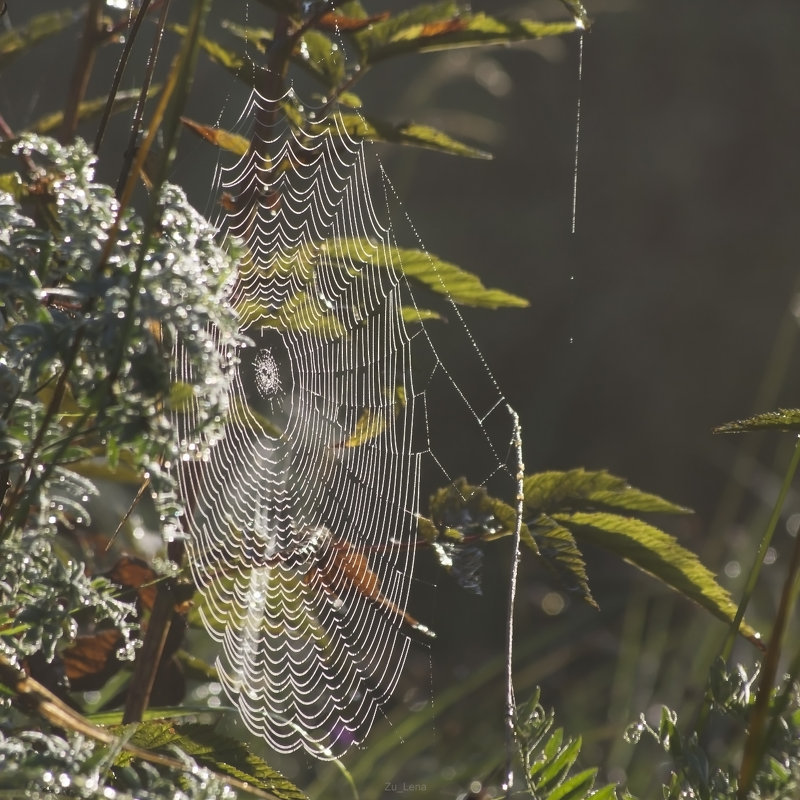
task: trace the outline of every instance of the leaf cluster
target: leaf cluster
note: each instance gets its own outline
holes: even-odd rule
[[[563,728],[555,727],[555,717],[552,711],[548,712],[540,705],[538,690],[535,695],[527,704],[518,708],[515,725],[523,777],[530,796],[544,800],[613,800],[617,799],[617,787],[612,783],[596,789],[595,784],[598,770],[594,768],[576,770],[575,766],[580,754],[582,743],[581,737],[571,738],[565,735]]]
[[[729,670],[721,660],[716,661],[710,673],[708,691],[711,717],[706,726],[706,734],[700,734],[696,728],[685,734],[679,728],[677,712],[663,706],[658,726],[652,726],[644,717],[629,727],[626,736],[630,742],[638,742],[643,735],[656,740],[669,755],[673,769],[664,790],[665,798],[688,798],[692,800],[741,800],[739,770],[729,754],[738,752],[739,748],[730,746],[731,741],[741,741],[749,725],[756,700],[755,684],[759,674],[749,675],[741,665]],[[763,743],[764,751],[751,786],[745,796],[751,798],[786,800],[797,797],[800,786],[800,755],[797,744],[800,728],[800,691],[796,683],[788,681],[774,688],[769,704],[767,733]],[[728,744],[721,746],[720,739],[728,739]]]
[[[212,229],[188,204],[180,188],[166,187],[160,197],[158,230],[145,238],[143,221],[130,211],[121,209],[111,189],[93,181],[93,153],[80,141],[66,149],[46,138],[26,135],[13,149],[14,155],[40,163],[41,172],[29,178],[14,172],[15,194],[0,194],[0,286],[2,293],[0,340],[0,406],[3,412],[0,430],[0,466],[13,485],[6,498],[9,518],[21,523],[32,508],[57,517],[67,510],[80,517],[89,517],[79,506],[88,489],[80,486],[80,474],[92,471],[91,460],[103,455],[112,473],[122,459],[141,474],[148,474],[164,498],[170,493],[169,463],[181,456],[182,445],[173,424],[175,389],[170,372],[173,347],[179,341],[183,355],[196,367],[196,382],[188,389],[194,411],[181,434],[189,441],[201,430],[213,441],[226,409],[230,361],[216,348],[217,335],[235,337],[236,318],[224,299],[232,273],[230,257],[214,242]],[[68,509],[58,485],[65,482],[65,471],[82,491]]]

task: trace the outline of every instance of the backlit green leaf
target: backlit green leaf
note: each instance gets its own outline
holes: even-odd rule
[[[250,59],[233,51],[206,37],[199,37],[198,42],[200,47],[214,63],[219,64],[238,79],[251,87],[255,87],[257,82],[258,70],[254,62]],[[181,25],[173,25],[169,28],[183,37],[187,32],[186,27]]]
[[[604,470],[598,471],[589,471],[579,468],[567,471],[549,471],[526,476],[524,483],[525,504],[527,512],[534,514],[573,510],[613,510],[644,513],[691,513],[688,509],[672,503],[658,496],[641,491],[629,485],[625,479],[613,475]]]
[[[256,788],[269,793],[279,800],[306,800],[306,796],[293,784],[259,757],[251,752],[245,743],[219,733],[212,726],[195,723],[177,726],[165,721],[154,721],[141,723],[132,735],[131,742],[150,751],[168,746],[177,747],[201,765],[206,767],[218,775],[246,782]]]
[[[304,129],[315,135],[324,132],[340,137],[344,131],[350,137],[360,141],[393,143],[432,149],[452,155],[483,159],[492,159],[491,154],[465,144],[430,126],[412,123],[405,123],[397,125],[372,117],[359,114],[339,113],[327,117],[324,121],[303,125]]]
[[[585,542],[604,548],[652,575],[681,594],[697,603],[722,620],[730,623],[736,615],[737,607],[726,590],[718,584],[713,574],[703,565],[695,554],[682,547],[674,537],[640,520],[602,512],[590,513],[553,513],[553,519],[568,529],[578,541]],[[744,622],[739,631],[754,643],[758,643],[758,633]]]
[[[800,409],[778,409],[780,410],[760,414],[747,418],[726,423],[714,429],[714,433],[737,433],[761,430],[775,430],[788,432],[795,431],[800,431]]]
[[[78,119],[83,121],[98,116],[103,113],[108,99],[104,96],[81,102],[78,108]],[[59,128],[63,122],[63,111],[59,111],[40,118],[30,126],[29,130],[42,134],[49,133]],[[134,106],[138,100],[141,92],[138,88],[133,90],[121,90],[117,92],[112,108],[112,114],[125,110]],[[148,97],[160,91],[160,85],[152,85],[148,92]]]
[[[390,57],[404,54],[492,44],[502,44],[570,33],[581,27],[574,20],[547,23],[530,20],[502,20],[483,13],[471,13],[459,4],[447,2],[433,5],[422,5],[404,13],[395,15],[384,21],[375,23],[356,37],[361,59],[364,64],[372,64]]]
[[[291,61],[311,74],[329,89],[335,88],[342,83],[345,77],[345,67],[344,56],[340,48],[325,34],[316,30],[307,30],[291,55]],[[238,38],[257,47],[262,53],[266,51],[274,35],[272,29],[244,26],[225,20],[221,25]]]
[[[579,593],[587,603],[597,608],[597,604],[590,590],[585,562],[573,536],[568,529],[542,514],[531,525],[532,540],[523,540],[528,547],[534,541],[538,549],[538,553],[548,568],[552,570],[568,591]]]
[[[30,19],[24,26],[14,27],[0,34],[0,70],[4,68],[16,57],[24,52],[37,43],[62,31],[79,18],[81,12],[73,10],[68,10],[39,14]]]
[[[423,309],[411,306],[403,306],[401,312],[404,322],[408,324],[418,323],[431,320],[446,321],[444,317],[437,312],[427,309]]]
[[[527,300],[498,289],[487,289],[478,277],[425,251],[395,248],[384,252],[368,240],[360,239],[338,239],[321,244],[320,251],[334,261],[353,262],[375,267],[393,269],[439,294],[447,295],[456,304],[495,309],[503,307],[528,307]]]

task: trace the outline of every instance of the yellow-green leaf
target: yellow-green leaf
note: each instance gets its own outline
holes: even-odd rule
[[[33,17],[23,26],[11,28],[0,35],[0,69],[4,68],[16,57],[40,41],[57,34],[66,28],[79,18],[81,12],[73,10],[67,10],[40,14]]]
[[[483,159],[492,159],[491,154],[466,144],[433,127],[409,122],[398,125],[366,115],[346,113],[335,113],[321,121],[303,125],[304,129],[313,134],[326,133],[333,136],[341,136],[343,131],[350,137],[359,141],[395,143],[432,149],[452,155]]]
[[[402,387],[397,387],[394,402],[390,405],[377,408],[365,408],[357,421],[353,431],[349,437],[339,445],[342,447],[351,448],[360,446],[382,434],[386,428],[390,416],[395,416],[405,404],[405,393]]]
[[[787,432],[800,431],[800,409],[780,409],[776,411],[759,414],[752,417],[726,423],[714,429],[714,433],[737,433],[761,430],[774,430]]]
[[[573,536],[568,529],[543,514],[530,525],[532,536],[532,540],[523,540],[528,547],[534,540],[539,554],[546,565],[562,583],[568,591],[579,593],[587,603],[598,609],[598,606],[590,590],[585,562]]]
[[[334,47],[334,41],[319,30],[308,30],[303,35],[291,55],[291,61],[309,73],[330,89],[340,86],[345,77],[345,57],[340,47]],[[274,38],[273,30],[267,28],[244,26],[225,20],[221,25],[238,38],[249,44],[254,44],[261,52],[265,52]]]
[[[356,37],[362,63],[371,64],[396,55],[493,44],[504,44],[569,33],[586,26],[573,20],[547,23],[531,20],[504,20],[481,13],[470,13],[458,4],[449,2],[432,5],[423,5],[401,14],[397,14],[384,21],[375,23]]]
[[[224,47],[218,43],[205,37],[199,37],[198,42],[200,47],[214,63],[219,64],[238,79],[251,87],[255,87],[257,83],[258,69],[252,60]],[[171,25],[170,30],[184,37],[187,33],[187,28],[182,25]]]
[[[411,306],[403,306],[401,309],[402,318],[406,324],[420,323],[428,320],[446,321],[446,318],[437,312],[427,309],[423,309]]]
[[[713,574],[703,565],[695,554],[681,546],[674,537],[640,520],[604,512],[553,513],[552,519],[567,528],[578,541],[588,542],[611,552],[655,577],[681,594],[697,603],[719,618],[729,623],[733,620],[738,610],[729,593],[718,584]],[[755,630],[743,622],[739,632],[755,643],[759,643],[759,637]]]
[[[338,239],[321,243],[320,252],[326,255],[333,262],[342,262],[348,268],[352,262],[374,267],[394,270],[440,294],[448,296],[456,304],[495,309],[502,307],[528,307],[528,300],[498,289],[490,289],[484,286],[478,277],[425,251],[395,248],[384,251],[365,239]]]
[[[542,513],[549,514],[558,511],[585,510],[612,510],[645,513],[691,513],[688,509],[670,502],[656,495],[644,492],[629,485],[625,479],[613,475],[604,470],[598,471],[587,471],[581,468],[567,471],[549,471],[526,476],[524,483],[525,506],[528,513],[534,515]]]
[[[107,103],[107,97],[104,96],[81,102],[78,108],[78,118],[83,121],[103,114]],[[29,129],[40,134],[47,134],[59,128],[63,122],[63,110],[42,117],[32,124]],[[112,114],[132,107],[137,103],[141,93],[139,89],[117,91],[112,107]],[[148,91],[148,97],[160,91],[160,85],[152,85]]]
[[[238,156],[242,156],[248,151],[250,143],[247,138],[237,134],[232,133],[226,130],[202,124],[186,117],[181,117],[181,122],[196,135],[219,148],[233,153]]]
[[[168,746],[176,747],[224,779],[232,778],[249,784],[262,792],[267,792],[277,800],[307,800],[306,796],[280,773],[269,766],[264,760],[252,753],[244,742],[218,733],[213,726],[194,723],[179,726],[163,721],[154,721],[141,723],[133,734],[131,742],[150,751]]]

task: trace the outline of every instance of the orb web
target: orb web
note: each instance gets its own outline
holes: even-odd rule
[[[203,596],[198,610],[210,635],[221,644],[216,664],[223,686],[248,727],[280,752],[301,749],[329,759],[362,741],[397,684],[412,641],[433,634],[407,611],[415,567],[421,495],[467,474],[479,485],[508,470],[506,460],[513,427],[503,398],[444,287],[449,336],[436,348],[417,304],[393,227],[379,218],[367,176],[379,175],[380,205],[390,214],[393,191],[381,167],[369,169],[367,145],[351,137],[335,111],[326,117],[296,114],[299,102],[291,90],[282,98],[266,98],[253,91],[239,122],[254,143],[235,165],[218,169],[218,191],[224,211],[218,223],[239,250],[238,272],[229,299],[241,318],[242,342],[217,342],[237,364],[230,391],[230,413],[223,438],[184,463],[179,478],[189,508],[182,523],[194,578]]]

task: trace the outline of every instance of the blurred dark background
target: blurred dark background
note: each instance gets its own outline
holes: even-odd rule
[[[430,123],[495,154],[492,161],[458,159],[427,151],[384,148],[381,156],[428,250],[532,301],[528,310],[466,312],[467,320],[507,397],[523,417],[526,469],[607,468],[639,486],[697,510],[695,516],[662,522],[735,590],[750,565],[763,517],[769,511],[787,461],[785,439],[767,434],[746,441],[712,436],[714,425],[758,411],[800,405],[800,383],[795,365],[800,184],[799,4],[790,0],[731,3],[727,0],[587,0],[594,26],[584,37],[583,79],[579,84],[577,36],[529,44],[408,57],[375,68],[356,88],[368,112],[386,118]],[[520,600],[518,670],[524,690],[542,682],[545,699],[569,726],[594,726],[586,758],[604,762],[611,778],[631,772],[629,747],[619,744],[620,727],[656,702],[691,702],[702,690],[703,668],[724,633],[723,626],[599,553],[588,553],[590,578],[603,612],[552,603],[558,588],[526,563]],[[424,580],[425,615],[439,631],[431,679],[428,650],[412,659],[406,705],[422,704],[498,656],[502,642],[508,554],[499,546],[487,558],[483,599],[467,595],[443,578],[436,591]],[[42,44],[4,73],[0,87],[0,114],[18,131],[46,113],[64,96],[78,25],[67,40]],[[480,753],[487,730],[500,731],[500,710],[465,694],[461,712],[445,709],[433,732],[440,756],[408,755],[410,782],[426,762],[444,780],[447,749]],[[211,125],[244,97],[228,75],[202,58],[188,115]],[[207,210],[214,156],[205,145],[185,137],[174,176],[201,210]],[[499,15],[565,18],[558,2],[484,2],[472,8]],[[113,181],[127,126],[119,116],[107,144],[100,176]],[[10,0],[6,25],[66,4],[53,0]],[[106,47],[88,96],[105,94],[120,47]],[[779,565],[800,505],[792,494],[771,560]],[[753,613],[769,620],[778,579],[767,569]],[[577,102],[581,99],[576,231],[571,233]],[[217,2],[209,31],[224,17],[240,19],[245,3]],[[252,23],[269,19],[258,3],[247,3]],[[623,658],[636,641],[642,646],[634,667]],[[497,702],[502,687],[497,673],[486,696]],[[370,10],[411,4],[372,2]],[[176,14],[185,16],[187,3],[176,2]],[[124,85],[137,85],[135,69]]]

